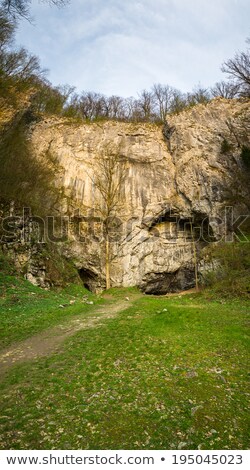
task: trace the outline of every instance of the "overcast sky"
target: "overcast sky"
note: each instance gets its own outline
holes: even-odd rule
[[[76,86],[78,91],[86,90],[96,91],[109,95],[134,96],[144,88],[149,89],[153,83],[169,84],[184,91],[189,91],[199,83],[206,88],[225,77],[220,70],[221,63],[226,59],[232,57],[236,51],[246,49],[245,39],[250,36],[249,20],[250,16],[250,0],[71,0],[70,4],[63,9],[52,8],[38,0],[33,0],[31,12],[36,23],[32,25],[25,21],[20,22],[17,34],[17,43],[23,45],[40,57],[42,66],[49,69],[49,79],[54,85],[67,83]]]

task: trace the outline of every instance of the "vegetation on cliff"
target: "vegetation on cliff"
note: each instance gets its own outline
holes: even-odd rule
[[[210,295],[214,298],[240,298],[250,299],[250,236],[249,239],[244,241],[236,241],[228,243],[218,243],[209,248],[209,256],[207,260],[212,264],[213,268],[205,274],[203,281],[206,287],[204,293],[205,297]]]
[[[62,116],[73,117],[83,121],[93,121],[103,119],[111,119],[138,122],[156,122],[163,123],[167,120],[167,116],[172,113],[178,113],[187,108],[200,104],[205,104],[215,97],[221,97],[229,99],[242,97],[249,98],[250,94],[250,69],[249,46],[242,52],[237,54],[222,65],[222,71],[227,75],[228,80],[217,83],[210,89],[206,89],[198,85],[190,93],[183,93],[179,90],[167,84],[155,83],[150,90],[143,90],[138,94],[138,98],[131,97],[125,98],[114,95],[108,97],[93,91],[84,91],[80,94],[76,93],[74,87],[67,85],[52,86],[46,78],[46,71],[42,69],[38,58],[29,54],[27,50],[14,46],[14,35],[16,24],[16,17],[28,16],[29,1],[2,0],[0,14],[0,77],[1,91],[15,101],[15,92],[21,88],[33,87],[32,108],[34,113],[50,113]],[[53,4],[62,5],[67,2],[63,0],[50,0]]]
[[[168,116],[173,113],[178,113],[199,103],[206,104],[214,95],[229,98],[241,97],[245,99],[249,98],[249,78],[250,74],[249,59],[249,48],[244,52],[238,54],[233,58],[224,63],[223,69],[229,77],[229,81],[222,84],[216,84],[212,90],[206,90],[198,87],[190,93],[184,94],[168,85],[154,84],[151,90],[144,90],[139,94],[137,99],[131,98],[126,99],[118,96],[107,97],[94,92],[84,92],[80,95],[76,94],[74,88],[68,85],[53,87],[46,78],[46,71],[42,69],[39,59],[31,54],[26,50],[15,45],[14,40],[16,24],[15,16],[27,16],[28,1],[17,2],[11,0],[1,2],[0,19],[0,136],[0,163],[1,167],[0,186],[0,199],[7,203],[14,200],[16,205],[26,205],[37,209],[38,213],[45,209],[45,201],[54,201],[59,195],[53,186],[53,174],[56,170],[56,163],[52,156],[49,167],[44,159],[37,160],[34,156],[29,140],[29,129],[31,124],[50,115],[73,118],[79,122],[91,122],[102,119],[121,120],[137,122],[146,122],[165,123],[163,132],[169,127],[167,123]],[[248,169],[249,163],[249,142],[244,141],[242,149],[242,160]],[[225,139],[220,152],[225,153],[229,151]],[[54,4],[62,4],[65,2],[55,1]],[[45,192],[50,197],[44,198]]]

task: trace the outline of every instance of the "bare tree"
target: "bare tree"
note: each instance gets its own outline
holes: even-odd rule
[[[3,11],[0,10],[0,53],[7,45],[10,46],[13,41],[14,32],[15,30],[15,26],[13,22],[8,18],[6,16]]]
[[[100,196],[100,202],[97,203],[95,208],[99,214],[103,222],[105,246],[105,264],[106,288],[109,289],[111,285],[110,271],[112,258],[110,244],[114,230],[115,221],[117,217],[117,214],[122,204],[122,194],[121,192],[126,172],[125,164],[120,155],[119,147],[118,147],[112,143],[105,146],[102,152],[95,163],[94,170],[94,177],[92,177],[94,185]]]
[[[35,84],[36,86],[36,93],[33,99],[33,109],[40,113],[42,112],[55,114],[60,115],[66,115],[70,116],[69,108],[71,104],[71,97],[74,92],[74,88],[68,85],[64,85],[56,87],[53,87],[49,81],[43,80],[36,80]],[[70,113],[74,115],[77,113]]]
[[[13,18],[18,18],[22,17],[27,19],[30,20],[30,6],[31,0],[1,0],[0,5],[5,12]],[[70,0],[43,0],[44,3],[48,3],[52,5],[56,5],[58,7],[62,7],[69,3]]]
[[[195,284],[196,290],[198,293],[199,289],[199,285],[198,270],[197,249],[196,242],[194,232],[194,222],[191,218],[190,223],[190,230],[192,243],[193,253],[193,257],[195,276]]]
[[[184,110],[187,106],[187,102],[185,94],[184,94],[179,90],[174,88],[173,95],[171,102],[170,112],[173,113],[179,113]]]
[[[192,91],[192,92],[187,94],[187,104],[190,106],[194,106],[198,104],[205,104],[209,102],[210,98],[210,92],[208,89],[204,88],[200,85],[197,85]]]
[[[155,103],[154,98],[154,94],[144,89],[139,94],[139,98],[137,102],[137,105],[142,119],[146,121],[151,121],[154,114],[154,107]]]
[[[93,120],[100,117],[105,117],[105,97],[102,95],[98,93],[92,92],[83,92],[80,97],[79,102],[79,107],[82,117],[86,119]]]
[[[213,88],[211,88],[211,93],[213,97],[220,97],[228,99],[232,99],[238,96],[240,89],[240,87],[238,83],[221,81],[222,82],[216,82]]]
[[[154,98],[156,103],[157,113],[159,117],[162,122],[165,122],[167,118],[167,114],[170,112],[172,103],[174,96],[174,88],[168,85],[156,84],[154,84],[152,89]]]
[[[118,96],[114,95],[111,96],[104,99],[104,106],[106,110],[106,116],[110,119],[123,119],[125,118],[125,114],[124,99]]]
[[[136,101],[134,97],[129,97],[124,100],[124,105],[125,119],[128,120],[133,120],[134,111],[135,107],[135,101]]]
[[[26,80],[35,76],[37,77],[41,77],[45,74],[46,70],[41,69],[40,65],[39,60],[36,56],[30,55],[26,49],[20,48],[19,50],[9,51],[2,54],[0,52],[0,68],[2,72],[8,77],[14,77],[20,80]]]
[[[245,52],[240,52],[235,54],[234,58],[227,60],[222,66],[222,71],[227,74],[230,80],[234,80],[240,87],[240,93],[243,95],[250,96],[250,48],[249,46]],[[250,42],[250,38],[248,38],[246,42],[249,44]]]

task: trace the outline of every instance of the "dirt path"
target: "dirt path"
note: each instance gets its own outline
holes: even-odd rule
[[[165,297],[177,297],[193,294],[197,294],[201,289],[192,288],[187,290],[171,293],[165,294]]]
[[[37,358],[49,355],[57,351],[60,347],[65,339],[71,336],[78,331],[84,329],[94,328],[101,325],[103,320],[104,320],[116,317],[118,313],[130,307],[137,296],[133,296],[128,300],[118,300],[116,303],[108,305],[93,307],[93,311],[92,315],[87,317],[83,314],[70,319],[68,322],[64,322],[40,333],[3,350],[0,354],[0,377],[12,366],[21,362],[33,360]]]

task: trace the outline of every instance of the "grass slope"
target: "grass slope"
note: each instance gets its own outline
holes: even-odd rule
[[[25,339],[38,332],[57,324],[63,320],[67,321],[68,318],[82,312],[86,313],[90,310],[90,306],[83,301],[86,297],[95,304],[100,303],[100,298],[92,294],[83,287],[76,285],[72,285],[64,289],[47,291],[33,285],[25,280],[6,273],[0,272],[0,310],[1,314],[0,333],[0,350],[14,342]]]
[[[1,417],[0,434],[1,449],[176,449],[243,449],[248,447],[247,414],[248,403],[247,372],[248,352],[247,319],[250,304],[245,301],[204,301],[202,294],[183,297],[159,298],[142,296],[134,301],[133,305],[113,318],[103,321],[94,328],[80,331],[67,340],[59,353],[13,367],[1,381]],[[89,315],[96,310],[95,304],[102,301],[108,310],[110,302],[118,302],[131,294],[131,290],[110,290],[110,300],[93,298],[95,305],[83,305],[81,298],[87,293],[79,287],[60,292],[45,292],[23,281],[7,278],[1,300],[2,335],[6,338],[4,344],[9,344],[60,322],[63,316],[78,314]],[[68,303],[73,297],[76,304],[60,309],[59,304]]]

